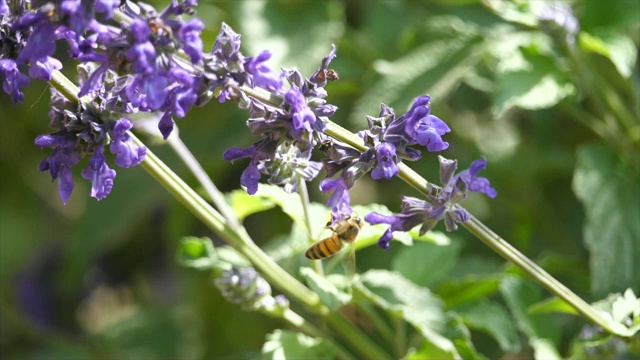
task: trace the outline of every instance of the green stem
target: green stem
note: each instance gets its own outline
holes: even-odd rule
[[[601,313],[586,302],[516,249],[489,229],[473,216],[468,222],[463,224],[469,231],[504,258],[515,264],[554,294],[564,300],[573,307],[581,314],[607,331],[622,337],[629,337],[634,335],[629,329],[618,323],[605,318]],[[425,195],[430,195],[434,187],[418,174],[403,163],[398,164],[400,171],[399,176],[417,190]],[[362,151],[367,150],[360,138],[336,124],[329,122],[326,130],[327,134],[349,144],[355,148]]]
[[[309,241],[312,245],[316,240],[312,232],[312,228],[310,212],[310,203],[306,183],[304,179],[300,179],[298,186],[298,190],[304,214],[306,230]],[[324,275],[324,273],[322,261],[316,261],[312,261],[312,265],[317,274]]]
[[[167,140],[169,144],[179,157],[187,166],[203,187],[207,194],[220,212],[237,232],[242,227],[232,209],[225,199],[223,194],[219,191],[211,179],[201,165],[181,139],[179,136],[177,126]]]
[[[353,329],[358,329],[354,326],[338,313],[330,313],[325,318],[325,320],[330,327],[339,335],[346,339],[351,339],[350,344],[361,354],[367,359],[391,359],[392,357],[388,354],[374,342],[373,342],[360,331],[353,332]]]
[[[382,337],[390,342],[391,345],[393,345],[393,340],[395,336],[394,332],[389,325],[371,305],[371,304],[364,302],[356,302],[356,306],[362,311],[373,324]],[[403,354],[395,353],[398,358]]]
[[[301,316],[290,309],[286,309],[282,315],[282,318],[289,323],[299,329],[304,333],[310,336],[318,338],[324,338],[328,342],[336,349],[337,355],[340,359],[358,359],[351,354],[339,344],[330,338],[325,338],[321,331],[317,329],[314,325],[307,321]]]
[[[241,233],[236,232],[227,222],[222,215],[203,199],[147,148],[145,159],[141,164],[152,176],[195,216],[230,245],[247,257],[269,282],[275,286],[292,299],[296,300],[309,309],[323,316],[336,332],[368,358],[390,358],[387,354],[357,328],[342,318],[336,318],[336,314],[330,314],[328,308],[321,303],[317,294],[306,287],[283,269],[256,245]],[[58,71],[53,71],[50,84],[71,101],[80,101],[77,96],[79,89],[62,74]],[[136,136],[128,132],[134,142],[139,146],[145,146]],[[88,98],[82,99],[90,103]]]
[[[619,323],[604,317],[602,313],[586,302],[524,255],[478,220],[472,216],[470,220],[462,224],[468,230],[493,250],[506,259],[514,263],[550,291],[565,301],[573,307],[586,318],[600,326],[608,332],[622,337],[629,338],[633,335],[632,331]]]

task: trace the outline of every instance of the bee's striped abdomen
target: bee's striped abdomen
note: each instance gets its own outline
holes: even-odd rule
[[[318,242],[309,248],[305,254],[307,258],[316,260],[325,258],[333,255],[339,251],[343,247],[343,243],[338,236],[333,236]]]

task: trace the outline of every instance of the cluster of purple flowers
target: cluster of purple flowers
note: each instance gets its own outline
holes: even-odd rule
[[[316,144],[326,138],[323,133],[325,126],[321,118],[333,115],[337,108],[324,100],[327,94],[324,88],[327,82],[328,65],[335,56],[335,47],[323,60],[320,68],[307,80],[297,70],[283,71],[278,75],[262,63],[270,57],[263,53],[248,63],[253,69],[253,85],[261,88],[276,96],[282,97],[283,101],[279,105],[268,103],[255,98],[245,99],[246,106],[250,108],[251,118],[246,122],[252,134],[262,138],[247,149],[231,148],[223,154],[223,159],[233,161],[241,158],[250,157],[250,163],[241,176],[241,183],[246,187],[249,194],[254,194],[258,188],[258,181],[263,174],[268,176],[270,183],[280,185],[288,192],[296,191],[300,181],[310,181],[317,176],[322,166],[319,162],[311,161],[311,152]],[[289,85],[288,89],[283,89],[283,82],[275,79],[285,79]]]
[[[466,198],[468,191],[475,192],[481,192],[492,198],[496,197],[498,192],[490,186],[488,179],[475,176],[479,171],[485,168],[487,160],[479,159],[473,162],[469,168],[456,174],[457,160],[449,160],[439,155],[441,189],[437,187],[435,193],[427,196],[429,201],[403,195],[401,213],[393,215],[385,215],[373,212],[366,215],[365,220],[372,224],[389,224],[390,226],[378,241],[378,246],[388,250],[394,231],[409,231],[418,225],[422,225],[419,232],[420,237],[433,228],[440,220],[445,219],[445,226],[448,231],[453,231],[457,229],[456,223],[463,223],[469,220],[471,216],[467,211],[457,205]]]
[[[280,185],[288,192],[296,191],[301,181],[311,181],[324,168],[328,176],[319,186],[323,192],[332,193],[327,204],[332,208],[333,222],[351,214],[349,191],[360,177],[369,171],[374,180],[389,179],[399,174],[398,165],[403,159],[413,161],[422,157],[418,145],[432,152],[448,149],[448,143],[441,138],[451,130],[444,121],[431,114],[428,95],[418,96],[406,114],[396,117],[393,109],[383,104],[378,117],[367,116],[368,129],[358,134],[368,149],[362,152],[324,135],[326,120],[336,112],[337,107],[327,103],[325,85],[338,77],[328,66],[337,53],[335,47],[322,59],[321,66],[307,79],[296,70],[273,71],[266,63],[272,55],[266,50],[254,57],[245,57],[240,51],[240,36],[224,23],[211,50],[204,54],[200,34],[204,27],[200,19],[182,20],[182,14],[192,15],[196,0],[174,1],[160,13],[147,4],[109,0],[52,0],[33,8],[31,2],[0,0],[0,74],[4,78],[3,89],[16,103],[25,100],[21,90],[30,80],[21,70],[28,67],[30,77],[49,81],[53,71],[62,68],[62,63],[53,57],[57,40],[65,40],[71,57],[80,61],[81,88],[78,95],[86,99],[75,105],[53,90],[50,124],[57,132],[37,137],[36,146],[53,148],[52,154],[41,163],[40,170],[49,171],[54,180],[58,180],[60,196],[65,203],[73,190],[72,167],[89,154],[89,164],[81,174],[92,182],[91,196],[101,199],[109,195],[116,172],[107,166],[104,147],[109,146],[118,166],[131,167],[143,161],[146,149],[133,144],[128,134],[133,124],[127,115],[137,112],[160,112],[159,130],[166,140],[174,127],[174,117],[183,118],[192,106],[202,106],[215,97],[221,102],[232,100],[252,113],[247,123],[252,134],[261,138],[248,148],[231,148],[222,155],[225,160],[251,159],[240,180],[250,194],[256,193],[259,181],[264,174],[269,183]],[[379,243],[386,249],[394,231],[407,230],[422,222],[422,234],[443,218],[450,231],[470,216],[457,205],[471,190],[495,196],[486,179],[474,176],[485,166],[484,160],[475,161],[470,169],[453,176],[457,163],[441,158],[441,179],[444,187],[427,201],[404,197],[402,214],[388,216],[372,213],[364,218],[372,223],[387,223],[391,226]],[[320,162],[311,160],[312,151],[318,144],[327,157]]]

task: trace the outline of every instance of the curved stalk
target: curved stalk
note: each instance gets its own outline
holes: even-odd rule
[[[230,245],[247,257],[269,282],[278,288],[289,297],[301,303],[310,310],[323,316],[335,332],[339,334],[365,357],[373,359],[386,359],[391,357],[357,328],[340,316],[329,312],[328,308],[321,303],[317,294],[305,286],[283,269],[246,236],[246,232],[238,232],[230,226],[226,219],[192,189],[154,154],[147,147],[147,154],[141,165],[166,189],[195,216]],[[49,83],[70,101],[83,101],[90,105],[90,99],[86,97],[79,99],[77,95],[80,90],[59,71],[54,71]],[[145,146],[136,136],[128,132],[134,142],[139,146]]]
[[[460,224],[502,257],[512,262],[519,267],[535,280],[541,284],[551,292],[565,301],[573,307],[581,314],[607,331],[618,336],[629,338],[634,333],[621,324],[608,319],[597,310],[545,271],[478,220],[473,215],[468,222]],[[429,195],[434,188],[431,184],[402,162],[398,166],[400,171],[399,177],[424,195]],[[359,137],[334,123],[328,122],[326,132],[327,134],[349,144],[359,150],[364,151],[366,148]]]

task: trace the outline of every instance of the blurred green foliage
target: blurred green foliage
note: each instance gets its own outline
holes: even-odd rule
[[[445,157],[458,159],[461,169],[481,155],[489,160],[484,174],[500,194],[495,200],[473,195],[465,204],[470,212],[589,302],[629,288],[640,295],[640,94],[637,53],[640,36],[640,5],[634,0],[570,2],[582,27],[573,50],[564,48],[562,40],[546,35],[537,27],[534,14],[545,1],[278,1],[202,1],[196,14],[205,21],[204,44],[209,49],[223,20],[242,35],[244,54],[251,56],[266,48],[273,52],[272,66],[297,67],[309,76],[335,42],[338,56],[331,64],[341,78],[327,87],[329,102],[341,108],[331,120],[357,132],[365,126],[365,115],[377,115],[381,101],[403,113],[416,96],[426,93],[432,96],[432,112],[451,126]],[[32,79],[23,105],[13,105],[4,92],[0,96],[0,358],[257,358],[262,348],[270,358],[283,341],[311,342],[315,356],[327,356],[323,345],[279,329],[281,322],[228,305],[213,286],[209,274],[179,267],[176,255],[181,236],[210,236],[216,246],[223,244],[138,167],[119,171],[111,195],[99,203],[88,197],[89,185],[77,175],[75,191],[66,207],[59,202],[56,185],[36,169],[47,153],[32,145],[36,135],[47,132],[48,85]],[[365,280],[354,296],[376,311],[398,310],[423,337],[437,343],[439,335],[430,329],[447,329],[447,337],[462,345],[474,340],[464,357],[475,357],[478,352],[492,359],[509,353],[519,357],[593,357],[613,355],[620,349],[606,340],[594,347],[576,339],[589,328],[581,317],[528,311],[550,295],[463,230],[454,233],[449,245],[423,241],[407,248],[395,241],[388,253],[372,245],[358,251],[358,270]],[[230,165],[220,156],[227,147],[247,147],[254,140],[245,128],[247,113],[230,104],[213,102],[178,121],[181,136],[223,192],[237,190],[244,163]],[[272,202],[252,199],[243,207],[246,228],[258,244],[268,247],[293,271],[307,263],[289,244],[293,221]],[[398,212],[401,194],[419,195],[398,179],[377,183],[363,177],[351,193],[353,204],[381,203]],[[151,148],[192,186],[197,182],[168,148],[158,145]],[[410,165],[428,180],[437,181],[437,154],[424,154],[423,160]],[[426,343],[405,341],[414,347],[408,358],[443,357]],[[313,201],[326,202],[315,181],[309,187]],[[67,63],[63,73],[74,79],[74,64]],[[402,287],[403,298],[389,298],[395,287]],[[320,229],[327,220],[320,215],[314,218]],[[295,345],[289,354],[301,354]],[[446,324],[429,322],[446,318]]]

